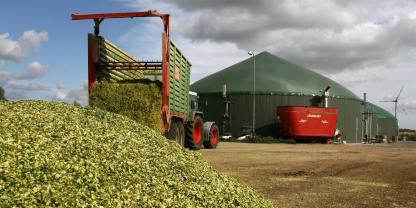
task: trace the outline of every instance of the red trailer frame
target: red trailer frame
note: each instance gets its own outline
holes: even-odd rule
[[[169,67],[170,45],[170,29],[169,14],[160,13],[155,10],[149,10],[144,12],[133,12],[111,13],[88,14],[84,14],[76,13],[72,14],[72,20],[83,20],[92,19],[95,25],[94,28],[94,33],[97,37],[100,31],[99,28],[100,24],[104,19],[113,18],[123,18],[146,17],[159,17],[162,19],[166,36],[162,41],[162,115],[164,131],[166,132],[169,128],[172,114],[176,114],[174,112],[170,112],[169,105],[169,77]],[[96,73],[96,67],[98,51],[99,50],[97,41],[89,41],[88,50],[88,88],[90,93],[93,87],[94,87],[97,80]],[[185,118],[180,117],[184,122]]]

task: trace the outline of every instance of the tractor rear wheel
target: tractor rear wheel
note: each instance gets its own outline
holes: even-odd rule
[[[214,123],[206,126],[204,124],[204,133],[207,137],[205,141],[204,139],[204,148],[208,148],[213,149],[217,147],[219,139],[219,130],[218,126]],[[208,123],[207,121],[206,123]]]
[[[185,132],[184,127],[182,122],[178,121],[172,121],[169,129],[167,137],[172,140],[176,141],[180,146],[184,146],[185,142]]]
[[[186,130],[185,139],[185,147],[196,150],[198,150],[202,148],[203,140],[203,121],[201,117],[199,116],[195,116],[194,121],[187,124],[186,123],[185,132]]]

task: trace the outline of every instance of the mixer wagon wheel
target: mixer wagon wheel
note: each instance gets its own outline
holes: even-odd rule
[[[203,140],[203,121],[201,117],[199,116],[195,116],[194,121],[187,123],[185,129],[185,145],[186,147],[191,149],[198,150],[202,148]]]
[[[207,122],[205,123],[204,124],[204,137],[206,137],[204,141],[204,147],[207,148],[213,149],[217,147],[219,138],[219,129],[217,125],[213,122]]]
[[[172,121],[167,137],[172,140],[176,141],[180,146],[184,146],[185,140],[185,132],[184,127],[182,122],[178,121]]]
[[[331,142],[332,141],[328,138],[322,138],[321,140],[321,144],[330,144]]]

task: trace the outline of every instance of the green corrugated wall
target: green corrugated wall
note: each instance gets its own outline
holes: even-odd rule
[[[379,131],[380,135],[385,135],[391,140],[393,136],[397,136],[398,134],[398,129],[397,120],[394,118],[379,118],[378,123],[379,121],[379,126],[380,130]]]
[[[266,94],[268,95],[261,94],[263,95],[256,95],[256,134],[263,136],[277,136],[276,111],[277,106],[293,105],[306,106],[311,106],[311,96],[287,96]],[[361,142],[362,134],[362,108],[361,101],[350,99],[342,99],[332,98],[329,102],[330,107],[336,107],[339,111],[339,115],[337,128],[341,130],[346,141],[350,143]],[[231,114],[230,132],[235,136],[237,136],[241,133],[243,126],[252,126],[252,95],[248,94],[230,94],[229,97],[231,102],[230,106]],[[225,104],[221,93],[208,93],[206,94],[199,94],[199,104],[205,115],[205,120],[214,120],[220,127],[220,131],[223,132],[222,122],[225,111]]]
[[[377,129],[378,129],[377,135],[384,135],[388,137],[390,140],[393,136],[397,136],[398,134],[398,124],[397,120],[391,113],[380,107],[371,103],[367,103],[367,107],[366,112],[371,112],[377,115],[378,119],[378,125]]]

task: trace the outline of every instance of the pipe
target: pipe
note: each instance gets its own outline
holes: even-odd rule
[[[222,92],[223,98],[227,98],[227,85],[225,84],[223,84],[222,88]]]
[[[324,91],[324,96],[323,94],[324,98],[324,107],[327,108],[329,107],[329,102],[330,90],[331,86],[327,86]]]

